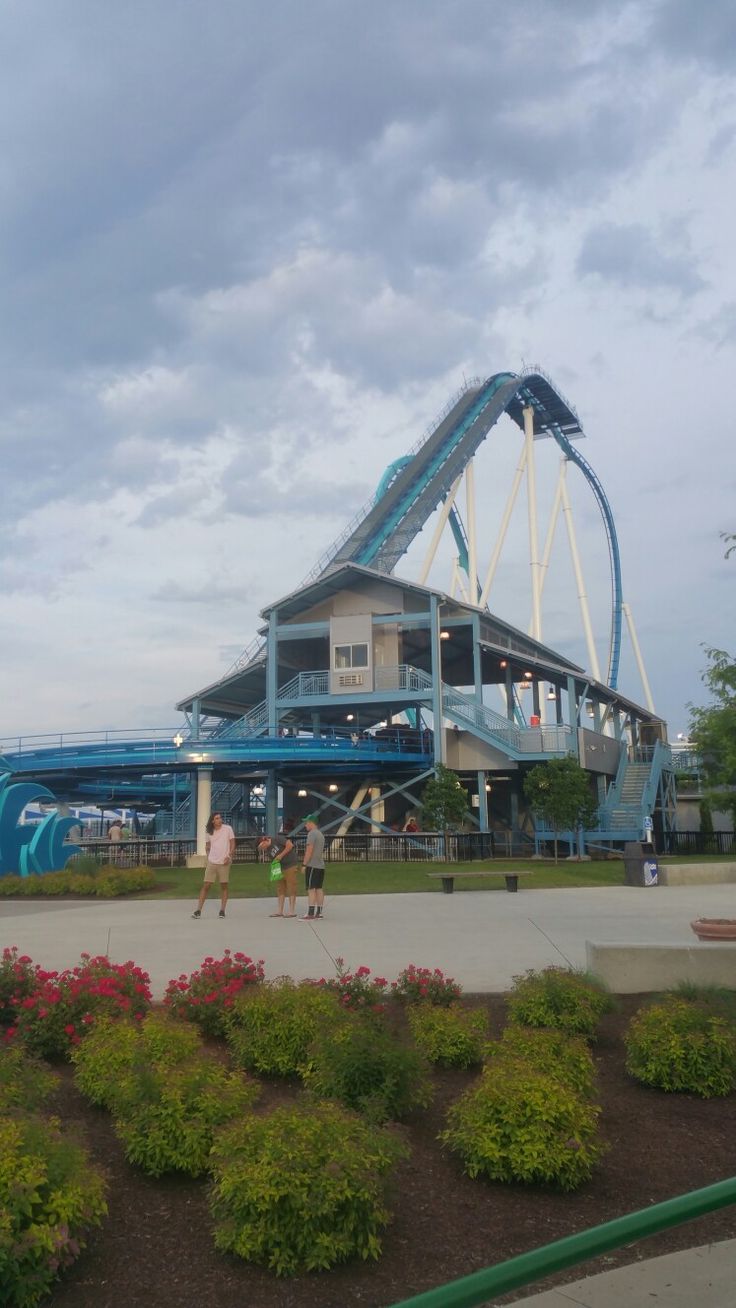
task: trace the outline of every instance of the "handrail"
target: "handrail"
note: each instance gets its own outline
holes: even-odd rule
[[[612,1220],[522,1254],[491,1267],[396,1303],[391,1308],[479,1308],[488,1300],[614,1249],[736,1203],[736,1176]]]

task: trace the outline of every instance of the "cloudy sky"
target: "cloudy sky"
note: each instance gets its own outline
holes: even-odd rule
[[[464,378],[540,364],[578,410],[587,435],[580,448],[597,473],[613,507],[621,544],[624,580],[655,699],[673,734],[687,726],[687,701],[701,698],[702,642],[735,650],[736,563],[724,561],[719,532],[736,529],[733,385],[736,332],[736,10],[730,0],[608,0],[374,0],[369,7],[354,0],[134,0],[111,6],[91,0],[6,0],[0,11],[0,268],[3,308],[0,320],[0,608],[1,734],[173,725],[175,700],[218,677],[252,639],[261,607],[293,588],[373,491],[385,466],[411,446]],[[484,445],[475,469],[484,567],[519,454],[519,431],[505,418]],[[571,495],[602,663],[608,639],[607,546],[591,494],[570,470]],[[586,663],[573,579],[561,536],[545,597],[544,638]],[[530,618],[523,518],[511,533],[491,608],[523,628]],[[538,450],[542,513],[554,489],[559,456],[545,441]],[[415,577],[430,535],[427,529],[396,571]],[[627,650],[621,689],[642,701],[641,686]],[[452,553],[447,547],[430,581],[448,588]]]

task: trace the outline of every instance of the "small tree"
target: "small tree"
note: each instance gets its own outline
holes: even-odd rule
[[[702,763],[706,781],[713,791],[726,787],[726,796],[712,793],[709,798],[717,801],[719,807],[730,807],[736,823],[736,795],[731,788],[736,787],[736,661],[725,651],[707,647],[706,654],[710,665],[703,674],[703,680],[714,701],[711,705],[701,708],[690,707],[691,718],[690,735],[696,746]]]
[[[452,770],[441,764],[437,764],[434,777],[427,783],[422,794],[422,824],[425,830],[440,830],[446,834],[449,828],[461,825],[468,811],[467,795],[456,775]]]
[[[558,835],[563,830],[575,831],[581,827],[591,827],[595,821],[597,806],[591,792],[588,774],[573,757],[568,756],[549,760],[531,769],[524,780],[524,792],[534,813],[542,817],[553,830],[554,838],[555,863],[558,859]]]

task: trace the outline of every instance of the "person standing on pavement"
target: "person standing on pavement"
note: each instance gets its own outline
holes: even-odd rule
[[[205,847],[207,859],[204,875],[204,880],[199,894],[198,905],[191,917],[197,919],[201,917],[202,908],[210,887],[217,878],[219,882],[221,899],[219,914],[219,918],[225,918],[229,892],[229,874],[235,851],[235,837],[233,829],[224,823],[220,813],[213,813],[206,825],[207,838]]]
[[[310,815],[304,820],[307,831],[307,841],[305,850],[303,867],[308,898],[308,909],[302,920],[322,918],[324,902],[324,853],[325,837],[316,824],[315,815]]]
[[[292,841],[284,831],[274,836],[264,835],[258,842],[258,850],[267,852],[268,859],[280,862],[283,876],[275,882],[277,896],[277,911],[270,914],[271,917],[296,917],[296,901],[298,857]],[[284,913],[285,901],[288,894],[289,911]]]

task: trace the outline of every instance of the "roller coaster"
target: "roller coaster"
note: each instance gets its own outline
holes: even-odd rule
[[[253,791],[265,791],[266,821],[274,824],[279,794],[298,818],[299,799],[328,806],[326,826],[343,831],[361,820],[375,830],[387,827],[386,794],[405,806],[417,803],[416,786],[455,745],[447,730],[464,735],[467,747],[450,762],[477,787],[475,817],[481,829],[488,829],[487,777],[512,769],[517,773],[504,820],[517,827],[521,776],[526,763],[574,752],[595,776],[600,804],[599,838],[611,841],[637,837],[645,807],[670,824],[674,807],[664,725],[655,713],[641,662],[647,707],[623,697],[618,688],[624,603],[620,555],[612,509],[595,472],[573,443],[585,436],[577,414],[547,376],[535,370],[466,382],[414,448],[388,466],[373,496],[295,591],[263,612],[265,626],[223,678],[179,702],[181,724],[152,731],[25,737],[0,743],[0,774],[50,786],[67,801],[149,802],[168,812],[171,830],[201,831],[204,811],[214,802],[248,827],[258,810]],[[479,574],[473,475],[473,457],[504,413],[520,428],[525,439],[493,554],[484,577]],[[611,600],[606,674],[600,674],[565,481],[568,463],[581,472],[601,514],[607,547]],[[587,671],[542,643],[542,594],[554,530],[561,509],[565,515],[588,651]],[[526,480],[532,619],[526,634],[504,622],[487,607],[503,539],[524,476]],[[539,548],[534,443],[546,437],[561,451],[559,478],[544,549]],[[457,564],[449,593],[425,585],[445,526],[452,532]],[[401,582],[396,567],[431,519],[435,527],[418,582]],[[457,492],[465,478],[467,522],[460,517]],[[501,712],[486,703],[493,689],[501,697]],[[531,713],[525,710],[520,690],[532,690]],[[632,766],[645,769],[632,791]]]

